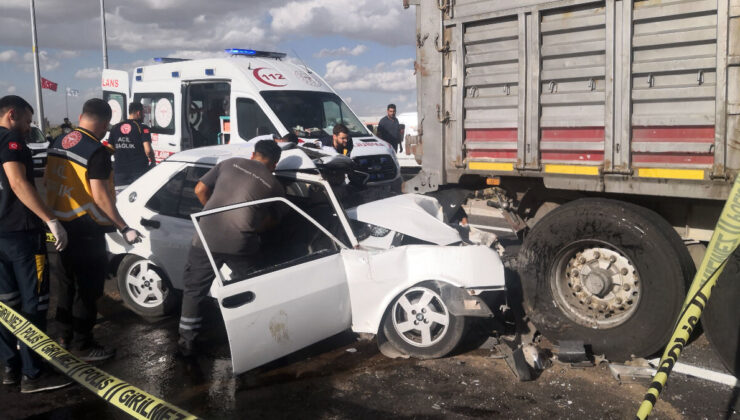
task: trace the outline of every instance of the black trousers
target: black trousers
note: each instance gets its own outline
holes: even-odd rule
[[[102,297],[108,262],[104,233],[97,233],[89,236],[69,235],[69,243],[66,249],[60,253],[63,275],[60,276],[56,318],[61,338],[71,344],[73,348],[84,348],[92,342],[92,330],[96,322],[97,312],[96,300]]]
[[[181,316],[179,326],[180,341],[192,342],[197,338],[202,327],[203,315],[203,305],[213,282],[215,275],[205,250],[199,247],[191,245],[184,271],[183,280],[184,287],[182,301]],[[233,271],[233,279],[247,274],[254,265],[258,254],[250,255],[214,254],[214,259],[218,268],[225,264]]]
[[[40,232],[24,231],[0,234],[0,301],[19,312],[41,330],[46,329],[46,316],[49,304],[49,276],[47,255],[44,235]],[[18,339],[4,327],[0,327],[0,356],[7,367],[21,368],[22,373],[30,377],[38,375],[43,365],[43,360],[24,344],[20,344],[20,351],[17,347]]]

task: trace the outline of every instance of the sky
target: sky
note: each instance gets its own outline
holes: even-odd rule
[[[416,89],[414,73],[415,8],[403,9],[402,0],[206,0],[105,0],[109,68],[130,71],[136,67],[153,63],[153,57],[200,58],[218,56],[226,48],[241,48],[285,52],[291,60],[298,57],[327,81],[359,116],[383,116],[387,103],[396,103],[399,112],[416,112]],[[35,0],[41,76],[59,84],[58,92],[42,89],[45,115],[52,125],[60,124],[65,115],[65,88],[78,89],[81,96],[68,98],[69,117],[75,122],[84,100],[101,96],[102,43],[99,0]],[[24,97],[36,108],[33,65],[30,0],[0,0],[0,96],[14,94]]]

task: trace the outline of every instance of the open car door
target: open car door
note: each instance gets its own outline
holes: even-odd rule
[[[345,268],[340,252],[346,246],[306,213],[284,198],[271,198],[195,213],[191,217],[211,262],[216,278],[211,292],[217,298],[227,330],[232,358],[234,374],[242,373],[325,339],[351,327],[351,310]],[[224,212],[254,210],[264,211],[269,206],[274,211],[279,211],[283,216],[278,226],[262,235],[261,257],[251,259],[258,260],[256,265],[251,263],[244,267],[245,257],[232,261],[212,249],[218,250],[219,237],[201,229],[201,223],[207,218]]]

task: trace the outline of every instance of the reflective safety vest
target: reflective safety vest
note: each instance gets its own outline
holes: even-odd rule
[[[59,220],[68,222],[87,215],[100,226],[111,226],[112,222],[106,217],[104,213],[94,202],[88,176],[88,161],[101,148],[107,148],[109,153],[113,153],[112,148],[105,146],[90,132],[81,128],[77,128],[68,134],[58,137],[48,149],[47,154],[47,164],[45,172],[46,192],[47,203]],[[112,197],[115,197],[112,170],[109,183]]]

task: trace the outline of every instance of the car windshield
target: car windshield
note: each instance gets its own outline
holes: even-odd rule
[[[346,125],[352,136],[358,137],[370,135],[364,126],[344,102],[336,94],[328,92],[302,91],[266,91],[261,93],[263,97],[285,127],[301,137],[320,138],[332,134],[333,127],[340,123]]]

